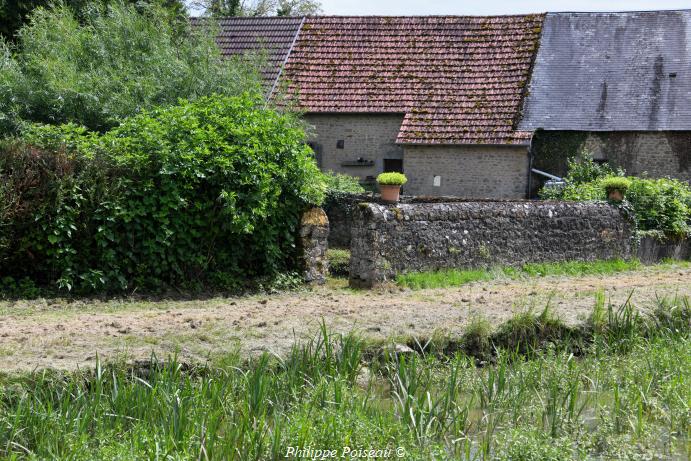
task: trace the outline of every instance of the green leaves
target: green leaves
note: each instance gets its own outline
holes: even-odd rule
[[[570,170],[566,178],[567,184],[562,190],[544,188],[540,193],[542,199],[559,199],[573,201],[605,200],[609,189],[618,189],[626,192],[626,197],[633,211],[639,231],[676,238],[691,238],[691,189],[688,184],[682,181],[669,178],[652,179],[636,177],[625,177],[622,170],[615,172],[605,165],[597,165],[589,158],[578,160],[570,159],[569,166]]]
[[[383,185],[403,185],[407,182],[407,178],[404,174],[395,172],[385,172],[387,173],[382,173],[377,176],[377,183]]]
[[[216,32],[211,21],[208,27],[192,28],[187,20],[181,22],[163,7],[139,1],[136,6],[115,2],[106,6],[93,4],[81,11],[79,18],[72,8],[61,4],[46,9],[40,8],[31,13],[31,21],[21,29],[17,50],[13,53],[0,43],[0,134],[15,133],[21,129],[24,121],[47,123],[74,123],[102,132],[118,125],[122,119],[154,107],[176,104],[179,98],[191,99],[216,93],[236,96],[247,91],[260,94],[262,90],[259,70],[264,59],[259,55],[233,59],[223,59],[214,40]]]
[[[0,276],[26,277],[67,290],[85,292],[142,289],[157,290],[172,286],[233,288],[254,277],[270,276],[296,267],[296,231],[299,215],[308,204],[319,203],[323,197],[321,175],[304,140],[304,134],[292,117],[264,108],[262,99],[251,94],[240,97],[203,97],[194,102],[182,101],[178,106],[146,112],[123,121],[120,126],[100,136],[69,124],[60,127],[38,126],[27,130],[27,139],[40,149],[21,144],[0,157],[0,179],[14,185],[8,192],[28,214],[9,217],[10,233],[19,244],[0,251],[0,259],[14,262],[2,265]],[[36,168],[40,171],[33,176],[45,193],[38,196],[30,189],[21,189],[21,177]],[[20,262],[30,257],[34,258],[31,266]]]

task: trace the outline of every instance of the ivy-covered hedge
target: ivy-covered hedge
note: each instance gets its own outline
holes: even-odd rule
[[[574,201],[607,200],[607,188],[614,181],[619,182],[624,181],[627,185],[625,205],[630,207],[635,217],[638,230],[644,234],[661,238],[691,238],[691,189],[687,183],[678,180],[666,178],[653,179],[636,177],[626,177],[623,170],[613,170],[604,165],[598,165],[587,157],[569,159],[569,172],[565,179],[567,185],[562,189],[543,189],[540,193],[541,198]]]
[[[5,142],[0,160],[0,278],[22,280],[27,278],[37,284],[80,293],[173,287],[195,288],[209,286],[232,290],[245,280],[293,269],[295,262],[295,233],[300,213],[307,204],[321,202],[324,186],[310,150],[304,143],[304,133],[292,116],[265,109],[259,96],[227,97],[213,96],[146,113],[124,120],[120,126],[100,136],[73,125],[33,127],[20,141]]]

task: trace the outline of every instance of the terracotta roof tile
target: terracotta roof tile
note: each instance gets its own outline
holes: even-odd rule
[[[286,63],[283,76],[297,93],[300,106],[308,112],[337,113],[405,113],[398,139],[399,143],[428,144],[502,144],[521,143],[529,139],[529,132],[515,131],[515,125],[542,26],[543,15],[472,17],[311,17],[306,19]]]
[[[271,87],[277,78],[303,21],[303,17],[231,17],[218,20],[219,32],[217,42],[223,56],[229,56],[262,50],[267,53],[268,64],[263,73],[263,77],[268,87]],[[193,23],[202,24],[203,18],[193,19]]]

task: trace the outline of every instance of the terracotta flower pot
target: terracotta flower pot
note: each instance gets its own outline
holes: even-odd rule
[[[612,189],[608,191],[608,199],[611,201],[620,202],[623,200],[624,196],[623,192],[619,189]]]
[[[392,202],[398,202],[400,197],[400,193],[401,185],[387,185],[379,184],[380,194],[381,192],[381,197],[383,201]]]

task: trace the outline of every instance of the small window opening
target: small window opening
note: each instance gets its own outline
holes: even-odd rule
[[[337,140],[336,148],[339,149],[344,149],[344,140]]]
[[[403,173],[403,159],[383,159],[383,168],[384,172],[394,172]]]

